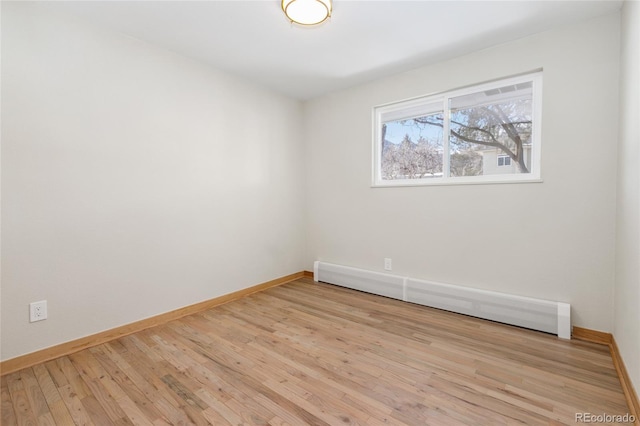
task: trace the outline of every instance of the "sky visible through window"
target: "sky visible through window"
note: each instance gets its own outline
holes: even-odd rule
[[[425,124],[417,123],[412,119],[407,120],[391,121],[386,123],[386,133],[385,138],[387,141],[397,145],[401,143],[407,134],[414,143],[418,141],[421,137],[431,142],[435,142],[442,138],[442,128],[435,126]]]

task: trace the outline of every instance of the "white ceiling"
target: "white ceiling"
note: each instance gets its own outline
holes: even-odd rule
[[[308,99],[325,93],[464,54],[562,25],[613,12],[621,7],[622,1],[389,1],[335,0],[332,20],[315,28],[303,28],[290,25],[281,12],[279,0],[233,1],[81,1],[51,2],[48,7],[79,15],[96,23],[161,46],[299,99]]]

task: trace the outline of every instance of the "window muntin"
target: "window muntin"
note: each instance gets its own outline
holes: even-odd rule
[[[431,184],[536,181],[540,179],[540,118],[541,72],[430,96],[374,108],[374,186],[427,185]]]

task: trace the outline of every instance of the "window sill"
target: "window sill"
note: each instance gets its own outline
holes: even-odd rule
[[[511,179],[497,179],[493,178],[489,179],[480,179],[476,178],[472,179],[456,178],[450,178],[446,180],[439,179],[437,180],[401,180],[376,182],[371,185],[371,188],[409,187],[443,186],[458,185],[482,185],[505,184],[540,183],[544,182],[541,178]]]

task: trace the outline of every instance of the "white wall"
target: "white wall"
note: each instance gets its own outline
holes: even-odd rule
[[[310,268],[314,259],[382,271],[384,256],[393,259],[394,273],[442,282],[572,303],[574,325],[605,331],[612,331],[612,288],[614,276],[616,169],[616,145],[618,126],[619,17],[618,13],[519,40],[315,99],[305,104],[306,163],[308,167],[308,241],[306,268]],[[455,88],[540,68],[544,68],[542,175],[544,183],[386,188],[371,188],[372,106]]]
[[[2,2],[2,306],[2,359],[7,359],[247,287],[303,269],[303,215],[298,205],[303,196],[300,136],[300,104],[151,45],[50,13],[43,5]],[[28,324],[28,302],[48,299],[49,320]]]
[[[620,99],[620,138],[618,162],[616,274],[614,312],[614,335],[635,388],[640,391],[640,207],[640,26],[640,3],[636,1],[625,1],[622,10],[622,17]]]

